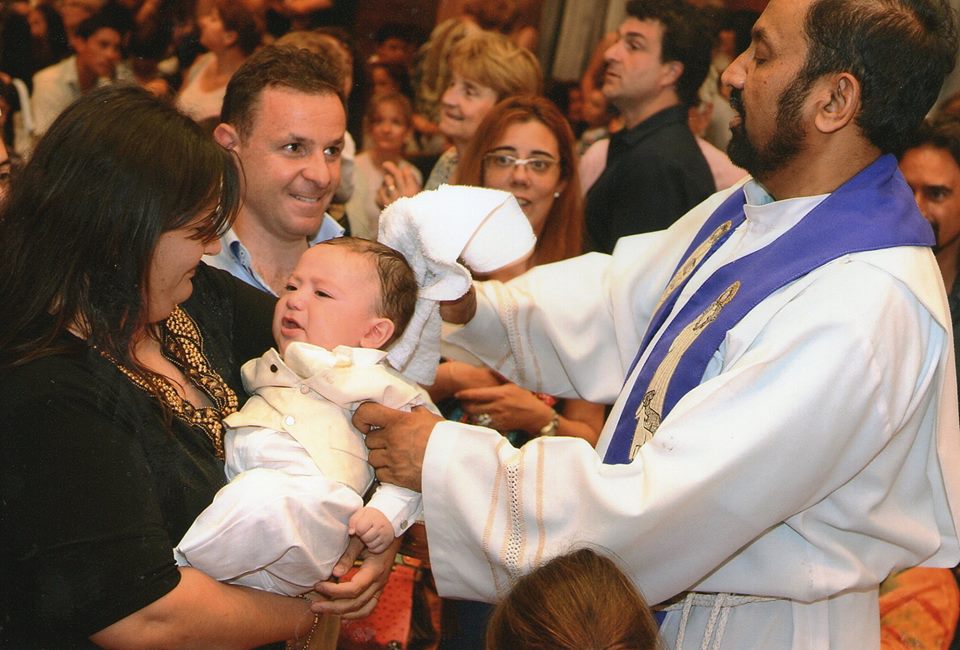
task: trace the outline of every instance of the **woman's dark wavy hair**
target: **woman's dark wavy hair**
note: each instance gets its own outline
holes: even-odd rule
[[[81,332],[91,344],[132,368],[140,368],[131,355],[134,335],[149,327],[145,300],[148,271],[159,236],[193,222],[201,210],[210,210],[195,232],[198,239],[214,239],[229,225],[238,210],[240,198],[240,173],[230,154],[216,144],[192,120],[139,87],[113,86],[90,92],[65,110],[41,139],[0,213],[0,367],[17,365],[69,349],[62,334],[72,328]]]
[[[796,81],[806,88],[822,75],[839,72],[849,72],[859,80],[862,88],[862,108],[855,121],[866,137],[884,153],[901,154],[910,137],[936,99],[944,79],[954,66],[958,43],[956,19],[946,0],[820,0],[809,7],[805,22],[805,30],[809,43],[807,59]]]

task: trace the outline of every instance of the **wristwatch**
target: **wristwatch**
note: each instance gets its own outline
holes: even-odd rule
[[[559,415],[555,410],[551,409],[552,413],[551,421],[539,430],[539,437],[547,436],[547,437],[556,435],[559,424]]]

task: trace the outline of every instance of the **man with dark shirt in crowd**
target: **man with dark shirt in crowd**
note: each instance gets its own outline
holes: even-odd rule
[[[960,357],[960,339],[957,334],[960,327],[960,282],[958,278],[960,267],[960,116],[945,115],[921,125],[910,146],[900,158],[900,169],[911,188],[921,212],[933,227],[936,238],[935,252],[947,292],[954,329],[954,339],[957,356]]]
[[[631,0],[627,6],[627,17],[620,26],[618,40],[605,53],[606,70],[602,90],[608,100],[618,108],[626,127],[611,138],[606,167],[586,196],[586,217],[589,249],[610,253],[621,236],[663,229],[716,190],[708,165],[687,125],[687,107],[696,103],[698,90],[710,68],[711,34],[704,18],[683,0]]]

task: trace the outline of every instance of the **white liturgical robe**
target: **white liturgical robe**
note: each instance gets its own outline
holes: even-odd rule
[[[595,450],[579,439],[538,438],[517,451],[491,430],[453,422],[438,423],[426,449],[422,488],[432,567],[441,595],[492,601],[518,576],[554,556],[588,544],[617,558],[651,604],[665,603],[687,591],[735,596],[688,598],[688,607],[670,608],[661,631],[671,648],[682,634],[684,648],[700,648],[705,636],[721,648],[867,648],[879,646],[878,585],[891,571],[915,565],[952,566],[960,560],[957,536],[960,489],[960,440],[949,313],[940,274],[930,249],[905,247],[849,254],[827,263],[771,294],[729,331],[707,367],[700,385],[682,397],[630,464],[606,465],[601,462],[637,371],[623,382],[662,292],[691,239],[730,191],[711,197],[665,231],[623,238],[611,256],[595,254],[537,268],[507,284],[479,283],[477,316],[449,338],[523,386],[551,394],[616,403]],[[758,184],[747,183],[746,220],[690,278],[666,323],[717,267],[767,245],[801,220],[824,196],[773,202]]]

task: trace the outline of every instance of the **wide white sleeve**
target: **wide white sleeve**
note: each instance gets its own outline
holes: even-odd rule
[[[593,253],[557,263],[539,266],[505,284],[497,282],[478,282],[478,312],[470,322],[447,336],[446,341],[479,357],[486,364],[525,388],[563,397],[578,397],[600,403],[611,403],[617,395],[662,292],[692,238],[726,194],[716,194],[692,210],[667,230],[622,238],[612,255]]]
[[[931,449],[947,334],[899,281],[865,264],[845,264],[777,306],[751,339],[723,362],[723,369],[682,398],[630,464],[606,465],[584,440],[559,438],[537,439],[517,450],[488,429],[448,422],[437,424],[427,447],[423,473],[424,508],[433,570],[441,595],[491,601],[521,573],[576,546],[591,544],[617,555],[651,603],[661,602],[740,562],[727,584],[712,583],[710,591],[782,596],[809,602],[846,589],[872,588],[893,567],[922,562],[936,553],[942,542],[936,503],[942,499],[935,454]]]

